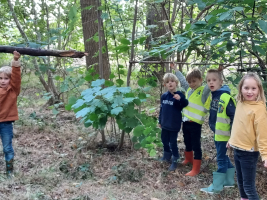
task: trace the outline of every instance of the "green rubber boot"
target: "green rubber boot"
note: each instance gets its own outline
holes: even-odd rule
[[[205,188],[201,188],[200,191],[201,191],[212,194],[216,193],[220,193],[223,189],[224,183],[226,175],[226,173],[213,172],[213,182],[209,187]]]
[[[224,182],[224,187],[234,187],[235,183],[234,177],[235,175],[235,168],[228,168],[226,174],[226,176]]]
[[[13,165],[14,161],[12,158],[10,161],[6,161],[6,173],[8,178],[13,178],[14,177],[13,172]]]

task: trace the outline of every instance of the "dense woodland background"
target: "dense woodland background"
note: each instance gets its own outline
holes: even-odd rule
[[[191,169],[180,167],[173,173],[167,173],[167,165],[156,162],[156,158],[161,155],[160,130],[157,126],[157,121],[160,95],[165,91],[162,82],[163,73],[170,72],[169,63],[175,61],[180,71],[185,74],[193,67],[200,68],[204,77],[208,68],[217,68],[221,64],[224,68],[224,80],[232,90],[232,96],[236,95],[238,83],[245,72],[250,71],[258,73],[262,78],[266,91],[267,33],[267,4],[265,0],[99,0],[68,0],[64,1],[52,0],[0,0],[0,66],[9,64],[12,55],[7,53],[6,48],[30,48],[36,50],[22,56],[22,89],[18,100],[20,120],[14,124],[15,132],[14,144],[16,153],[16,179],[6,180],[4,172],[4,162],[0,160],[0,199],[7,199],[133,199],[240,199],[237,188],[224,190],[220,195],[210,196],[199,192],[200,188],[211,183],[212,171],[216,169],[216,163],[214,159],[215,149],[213,143],[213,136],[206,123],[203,127],[202,142],[204,157],[201,174],[192,178],[183,175]],[[266,172],[259,161],[257,180],[258,191],[262,199],[266,199]],[[30,56],[43,50],[63,53],[65,57],[51,56]],[[180,133],[178,140],[181,156],[184,150],[183,139]],[[68,52],[80,52],[77,58]],[[89,56],[82,57],[84,51]]]

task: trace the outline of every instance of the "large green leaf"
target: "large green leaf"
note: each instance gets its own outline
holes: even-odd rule
[[[117,115],[123,111],[123,108],[121,107],[117,107],[113,109],[112,108],[111,113],[113,115]]]
[[[141,87],[144,87],[146,83],[146,79],[142,78],[141,77],[138,81],[138,85]]]
[[[126,45],[130,45],[130,41],[128,39],[124,38],[123,38],[119,41],[123,44]]]
[[[259,20],[259,25],[262,30],[267,34],[267,22],[263,20]]]
[[[138,125],[140,126],[135,127],[133,131],[134,136],[137,136],[138,137],[142,135],[145,128],[143,125]]]

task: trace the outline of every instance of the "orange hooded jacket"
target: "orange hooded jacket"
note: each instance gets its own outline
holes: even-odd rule
[[[18,120],[17,98],[20,92],[21,82],[21,76],[20,61],[14,61],[13,59],[12,64],[12,71],[10,81],[10,85],[6,88],[1,88],[0,86],[0,122],[13,121]]]

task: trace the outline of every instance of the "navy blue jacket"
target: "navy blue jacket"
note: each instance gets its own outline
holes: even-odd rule
[[[174,99],[172,94],[168,91],[161,96],[161,104],[159,118],[159,123],[161,126],[161,128],[171,131],[175,131],[179,132],[181,127],[182,117],[182,112],[181,114],[182,109],[188,105],[188,100],[186,99],[184,94],[183,94],[179,91],[175,92],[175,94],[177,94],[182,98],[179,100]]]
[[[218,105],[220,97],[223,93],[226,93],[230,95],[230,89],[227,85],[223,85],[219,90],[211,92],[212,96],[212,99],[210,107],[209,125],[212,131],[215,133],[215,128],[217,117]],[[230,98],[230,100],[226,108],[226,113],[229,118],[230,116],[230,124],[232,128],[233,118],[234,120],[235,108],[236,108],[234,103]]]

